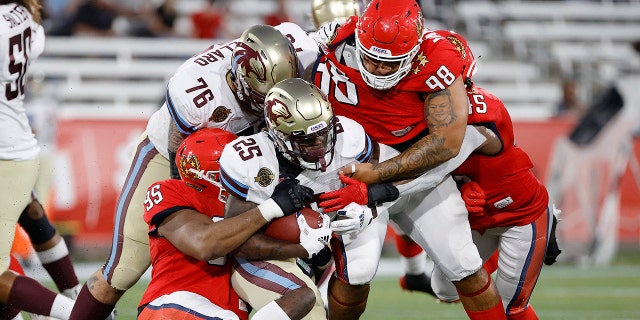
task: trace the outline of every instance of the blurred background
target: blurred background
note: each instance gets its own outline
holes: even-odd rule
[[[473,80],[503,99],[513,119],[517,144],[526,150],[534,161],[536,175],[546,183],[561,213],[558,229],[559,243],[563,250],[561,262],[586,266],[610,264],[620,253],[635,255],[640,254],[640,164],[640,1],[515,1],[468,1],[422,0],[426,27],[433,29],[452,29],[466,37],[478,60],[478,71]],[[65,236],[76,261],[103,261],[110,246],[115,204],[128,168],[134,141],[145,128],[147,118],[163,103],[166,82],[183,61],[213,44],[238,37],[247,26],[261,23],[274,25],[284,21],[294,22],[313,33],[310,0],[45,0],[45,27],[47,34],[45,53],[31,66],[28,107],[40,143],[43,147],[42,172],[37,191],[51,219]],[[28,246],[18,241],[25,263],[33,258]],[[392,242],[385,251],[386,257],[395,255]]]

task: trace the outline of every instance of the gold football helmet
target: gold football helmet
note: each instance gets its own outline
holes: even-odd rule
[[[269,134],[282,154],[289,160],[305,169],[325,171],[333,159],[333,152],[336,140],[336,128],[333,110],[325,95],[314,85],[300,78],[292,78],[280,82],[270,89],[266,97],[264,110],[266,123]]]
[[[253,110],[262,114],[265,95],[270,88],[281,80],[299,76],[299,64],[295,49],[289,40],[274,27],[266,25],[256,25],[245,30],[239,39],[233,51],[232,62],[232,71],[238,95],[241,100],[250,103]]]
[[[315,26],[317,30],[322,25],[329,22],[336,22],[340,24],[347,20],[350,16],[358,16],[364,8],[366,1],[362,0],[313,0],[312,5],[312,14]]]

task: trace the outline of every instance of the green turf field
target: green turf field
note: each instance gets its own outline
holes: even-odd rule
[[[566,265],[545,266],[531,301],[541,320],[557,320],[578,319],[582,320],[597,319],[617,320],[628,319],[640,319],[640,257],[630,256],[619,260],[614,266],[589,269]],[[400,320],[421,319],[467,319],[462,306],[436,303],[434,299],[420,293],[402,292],[397,284],[397,277],[379,277],[374,280],[367,309],[362,319],[380,320],[396,319]],[[145,283],[138,283],[132,290],[128,291],[117,306],[119,320],[130,320],[135,319],[137,302],[144,289]]]

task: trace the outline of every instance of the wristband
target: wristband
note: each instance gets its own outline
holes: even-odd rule
[[[371,207],[375,207],[384,203],[394,201],[399,198],[399,190],[390,182],[386,183],[382,183],[369,185],[367,194],[368,198],[367,206],[371,208]]]
[[[284,216],[284,214],[282,210],[278,205],[273,199],[270,198],[266,200],[266,201],[259,205],[257,207],[262,215],[265,219],[268,222],[276,218],[278,218]]]

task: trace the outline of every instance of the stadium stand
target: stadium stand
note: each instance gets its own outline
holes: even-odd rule
[[[640,59],[630,43],[640,39],[640,2],[580,1],[444,1],[435,8],[436,1],[423,1],[424,10],[444,11],[439,9],[446,5],[456,15],[455,22],[427,18],[427,26],[433,29],[453,25],[470,40],[480,67],[475,79],[478,83],[498,93],[517,117],[531,115],[535,118],[552,115],[554,106],[560,96],[560,79],[568,75],[581,78],[582,86],[591,92],[594,80],[605,81],[615,76],[616,71],[637,68]],[[45,54],[33,64],[32,72],[43,73],[62,106],[114,106],[120,108],[134,106],[151,110],[158,107],[163,95],[164,85],[175,70],[186,58],[221,40],[202,41],[185,38],[128,38],[50,37],[47,42]],[[276,1],[245,0],[241,1],[221,1],[228,6],[230,20],[238,34],[250,24],[262,23],[263,17],[278,9]],[[287,12],[294,21],[310,29],[310,0],[288,2]],[[177,3],[178,12],[183,17],[206,4],[204,0],[185,0]]]
[[[59,101],[60,108],[79,108],[90,109],[94,107],[104,107],[122,110],[135,107],[144,115],[148,115],[160,106],[164,96],[165,84],[182,62],[192,55],[205,49],[214,41],[186,39],[120,38],[88,38],[48,37],[46,45],[45,54],[34,62],[30,70],[32,74],[43,74],[49,87],[47,90]]]

